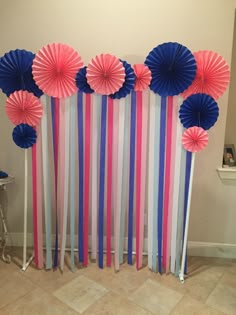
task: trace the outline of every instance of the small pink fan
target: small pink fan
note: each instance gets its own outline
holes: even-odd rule
[[[18,125],[24,123],[22,124],[27,124],[34,127],[37,126],[41,119],[43,114],[43,109],[39,99],[32,93],[25,91],[19,90],[21,91],[16,91],[10,95],[7,99],[6,104],[6,112],[8,117],[13,124]]]
[[[212,51],[201,51],[193,53],[197,64],[197,69],[196,76],[192,84],[182,94],[183,97],[186,98],[192,94],[202,93],[207,94],[211,96],[216,100],[223,95],[229,84],[230,78],[230,72],[229,67],[227,63],[222,56]]]
[[[104,95],[108,95],[113,94],[119,90],[122,86],[125,80],[125,70],[121,61],[116,57],[112,55],[108,54],[100,54],[92,59],[88,65],[86,77],[87,77],[87,81],[91,88],[97,93]]]
[[[142,91],[146,89],[149,85],[152,79],[151,72],[148,67],[143,64],[134,64],[133,67],[136,78],[134,89],[136,91]]]
[[[43,47],[39,51],[33,61],[32,69],[33,77],[36,83],[41,90],[46,94],[50,96],[61,98],[69,97],[77,91],[77,87],[75,81],[76,75],[79,69],[83,67],[83,62],[79,54],[71,47],[67,45],[60,43],[54,43]]]
[[[192,127],[185,130],[183,135],[182,138],[182,143],[185,149],[188,151],[195,153],[200,151],[206,147],[208,143],[208,135],[206,131],[200,127]]]

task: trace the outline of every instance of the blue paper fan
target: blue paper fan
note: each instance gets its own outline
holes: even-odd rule
[[[25,149],[32,147],[36,142],[37,136],[35,129],[27,124],[18,124],[13,130],[12,136],[13,140],[17,146],[18,146]]]
[[[180,107],[179,113],[179,117],[181,122],[185,128],[189,128],[195,126],[201,127],[206,130],[210,129],[216,122],[218,118],[219,114],[219,109],[217,104],[215,100],[210,96],[206,94],[193,94],[186,99]]]
[[[152,74],[152,78],[150,86],[150,89],[156,93],[162,96],[169,96],[178,95],[190,86],[194,79],[196,74],[196,62],[194,57],[190,50],[184,46],[178,43],[169,42],[159,45],[152,50],[146,58],[145,63],[150,69]]]
[[[87,67],[86,66],[82,68],[78,71],[78,72],[76,76],[76,85],[82,93],[83,92],[89,94],[94,93],[94,90],[92,89],[91,88],[87,81],[87,76],[86,78],[87,71]]]
[[[38,87],[33,79],[32,72],[32,66],[33,60],[35,56],[32,52],[29,51],[16,49],[8,52],[4,56],[0,58],[0,87],[4,93],[8,96],[12,93],[19,90],[25,90],[29,92],[32,92],[35,96],[40,97],[43,93]]]
[[[134,71],[131,66],[130,64],[125,61],[120,60],[122,63],[125,69],[125,80],[122,87],[116,92],[114,94],[108,95],[113,99],[119,99],[125,97],[132,92],[130,91],[133,90],[135,83],[135,76]]]

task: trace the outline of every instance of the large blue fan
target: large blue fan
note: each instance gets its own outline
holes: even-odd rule
[[[152,74],[152,78],[150,86],[150,89],[156,93],[162,96],[171,96],[178,95],[190,86],[194,79],[196,74],[196,62],[194,57],[190,50],[184,46],[178,43],[169,42],[159,45],[152,50],[148,55],[145,61],[145,63],[149,68]]]
[[[87,68],[86,66],[82,68],[78,71],[78,72],[76,76],[76,85],[82,93],[83,92],[89,94],[94,93],[94,90],[92,89],[91,88],[87,81],[86,75],[87,73]]]
[[[4,56],[0,58],[0,87],[4,93],[8,96],[12,93],[19,90],[25,90],[29,92],[32,92],[35,96],[40,97],[43,93],[38,87],[33,79],[32,72],[32,66],[33,60],[35,56],[32,52],[29,51],[16,49],[8,52]]]
[[[217,104],[215,100],[210,96],[206,94],[193,94],[186,99],[180,107],[179,113],[179,117],[181,122],[185,128],[196,126],[201,127],[205,130],[210,129],[216,122],[218,118],[219,114],[219,109]]]
[[[13,130],[12,136],[13,140],[17,146],[18,146],[25,149],[32,147],[36,142],[37,136],[35,129],[27,124],[18,124]]]
[[[127,61],[121,61],[125,69],[125,80],[122,87],[116,92],[114,94],[108,95],[113,99],[119,99],[125,97],[132,92],[130,91],[133,90],[135,82],[135,76],[134,71],[129,63],[125,62]]]

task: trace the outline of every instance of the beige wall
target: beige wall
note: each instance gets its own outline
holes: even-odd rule
[[[187,46],[193,51],[208,49],[219,52],[230,64],[232,44],[235,1],[227,0],[148,0],[144,1],[134,0],[93,0],[20,0],[0,0],[1,7],[0,14],[0,56],[11,49],[24,48],[35,52],[44,45],[51,42],[63,42],[69,44],[79,51],[86,63],[96,54],[104,52],[110,52],[131,63],[142,62],[150,50],[159,43],[170,41],[177,41]],[[236,243],[236,234],[235,230],[236,214],[235,208],[236,202],[235,186],[223,184],[217,176],[216,169],[222,162],[222,151],[224,140],[228,93],[220,99],[220,116],[217,126],[210,131],[210,142],[208,148],[197,156],[193,190],[192,209],[190,228],[190,240],[211,242]],[[4,98],[1,94],[0,139],[1,143],[0,158],[0,164],[1,168],[15,175],[17,181],[9,190],[9,224],[12,232],[22,231],[23,195],[23,154],[13,143],[11,139],[12,125],[8,122],[4,110]]]

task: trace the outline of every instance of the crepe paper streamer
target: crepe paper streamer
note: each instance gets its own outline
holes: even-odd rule
[[[148,67],[143,64],[135,64],[133,67],[135,75],[135,83],[134,90],[137,91],[142,91],[146,89],[149,85],[151,81],[151,72]]]
[[[70,203],[70,238],[71,256],[70,254],[71,267],[72,271],[75,271],[75,261],[74,257],[75,249],[75,242],[74,238],[75,234],[75,184],[75,153],[76,155],[75,148],[75,143],[76,121],[76,95],[72,95],[70,99],[70,123],[69,127],[70,131],[70,149],[69,147],[70,156],[69,154],[70,160],[69,165],[70,169],[70,173],[69,177],[70,183],[70,197],[69,195]]]
[[[177,120],[177,124],[176,137],[175,141],[173,141],[173,147],[175,147],[175,155],[173,154],[175,160],[174,165],[174,170],[172,170],[173,174],[173,193],[172,214],[171,235],[171,265],[170,269],[172,273],[175,273],[176,255],[177,232],[178,215],[179,193],[180,181],[181,161],[181,157],[182,143],[181,145],[182,130],[183,128],[179,120]],[[178,109],[178,105],[176,105],[174,109],[174,113],[173,122],[175,118],[176,119]]]
[[[229,84],[230,78],[230,70],[228,65],[224,58],[215,52],[211,51],[199,51],[194,53],[195,58],[197,66],[197,70],[196,75],[194,80],[187,90],[185,90],[182,94],[183,97],[186,98],[192,94],[203,93],[207,94],[211,96],[216,100],[225,92]]]
[[[67,45],[60,43],[53,43],[45,46],[40,49],[36,55],[33,61],[32,69],[33,77],[36,83],[41,90],[46,94],[50,96],[61,98],[69,97],[77,91],[77,88],[75,82],[76,73],[77,73],[79,69],[83,67],[83,62],[79,54],[71,47]]]
[[[190,128],[185,130],[185,131],[182,137],[182,143],[185,149],[188,151],[195,153],[200,151],[206,147],[208,143],[208,135],[206,131],[200,127],[192,127]]]
[[[55,269],[58,265],[58,158],[59,140],[60,118],[60,103],[58,98],[51,98],[51,111],[52,127],[53,145],[54,167],[54,176],[55,198],[55,205],[56,229],[55,234],[56,232],[55,241],[55,248],[54,255],[53,266]]]
[[[136,121],[136,92],[131,91],[131,107],[130,128],[130,161],[129,182],[129,200],[128,221],[128,264],[132,265],[132,260],[133,238],[133,219],[134,197],[134,187],[135,165],[135,143]]]
[[[37,126],[41,119],[43,113],[42,106],[38,98],[32,93],[30,93],[26,91],[20,90],[21,91],[16,91],[9,96],[6,102],[6,112],[9,119],[15,125],[23,123],[27,124],[31,126]]]
[[[51,189],[50,176],[49,167],[48,144],[48,106],[50,102],[50,98],[45,95],[41,97],[41,101],[43,105],[44,113],[41,121],[42,135],[42,154],[43,176],[44,199],[45,222],[46,244],[46,269],[52,269],[52,264],[51,233]]]
[[[99,196],[98,227],[98,247],[99,252],[98,254],[99,258],[98,265],[99,263],[99,268],[103,268],[103,242],[104,220],[104,202],[105,170],[105,155],[106,149],[105,151],[106,141],[106,126],[107,104],[107,97],[103,95],[102,97],[101,128],[100,159],[100,168],[99,189]]]
[[[186,155],[187,151],[181,146],[181,160],[180,165],[181,163],[180,171],[179,190],[178,211],[177,227],[176,248],[176,261],[175,276],[178,277],[179,275],[180,267],[181,251],[182,253],[181,248],[183,232],[184,211],[184,196],[185,186],[186,166]]]
[[[178,97],[173,97],[172,116],[172,125],[171,146],[171,156],[170,175],[170,179],[169,200],[168,216],[167,229],[167,236],[166,265],[166,273],[170,272],[171,249],[172,227],[172,215],[173,203],[174,181],[175,166],[176,136],[177,131],[178,111]],[[176,219],[175,224],[176,225],[177,221]]]
[[[125,114],[124,127],[124,140],[123,161],[122,182],[122,187],[121,208],[120,230],[120,232],[119,260],[120,264],[123,264],[124,260],[123,254],[124,252],[125,226],[125,219],[127,208],[127,202],[128,192],[127,190],[129,177],[128,179],[129,166],[128,168],[129,154],[129,143],[130,117],[130,98],[128,95],[125,99],[125,111],[124,116]]]
[[[125,80],[125,70],[122,63],[119,59],[114,56],[110,54],[100,54],[93,58],[89,63],[87,69],[87,79],[88,83],[93,90],[97,93],[105,95],[113,94],[119,90],[122,86]]]
[[[32,72],[32,63],[35,56],[32,52],[24,50],[16,49],[17,50],[12,50],[8,52],[2,57],[0,59],[0,87],[4,93],[8,96],[12,93],[16,91],[22,90],[32,92],[36,97],[40,97],[43,93],[38,87],[33,79]]]
[[[187,152],[186,166],[186,170],[185,191],[185,195],[184,216],[184,228],[183,245],[182,258],[181,267],[179,275],[180,282],[184,282],[184,273],[187,273],[187,261],[186,257],[187,249],[187,244],[188,232],[190,213],[191,201],[192,191],[193,177],[194,171],[195,157],[195,153],[193,153]]]
[[[94,93],[94,90],[90,88],[89,84],[88,84],[86,75],[87,73],[87,68],[86,66],[82,68],[81,68],[76,75],[76,84],[78,88],[80,91],[85,93],[88,94]]]
[[[90,187],[90,154],[91,132],[91,95],[87,94],[86,95],[86,100],[85,121],[85,140],[84,148],[85,146],[84,153],[84,258],[83,265],[87,267],[88,261],[88,238],[89,230],[88,232],[89,222],[89,203],[90,197],[89,199]]]
[[[79,262],[83,262],[84,260],[84,242],[83,238],[84,232],[84,197],[83,193],[84,185],[84,147],[83,114],[83,94],[82,92],[78,92],[77,100],[78,116],[78,147],[79,169],[79,218],[78,233],[79,255]]]
[[[194,57],[190,50],[181,44],[177,43],[168,42],[157,46],[149,53],[145,61],[145,63],[151,71],[152,76],[152,80],[150,85],[150,89],[156,93],[162,96],[170,96],[177,95],[181,93],[192,84],[196,74],[196,62]]]
[[[170,183],[171,175],[171,170],[172,148],[172,134],[173,112],[173,96],[172,98],[171,96],[167,98],[167,111],[166,132],[166,146],[165,167],[165,171],[164,196],[163,217],[163,266],[165,270],[167,266],[167,247],[168,229],[169,211],[170,193],[170,189],[171,181]]]
[[[135,82],[135,76],[134,71],[131,66],[130,64],[129,64],[125,61],[120,60],[122,63],[124,67],[125,71],[125,80],[122,86],[118,91],[113,94],[112,94],[109,96],[113,99],[119,99],[125,97],[131,93],[131,90],[133,90]]]
[[[98,185],[97,181],[98,173],[98,167],[97,163],[98,157],[98,116],[99,111],[98,108],[100,100],[100,96],[95,94],[95,95],[91,96],[93,97],[92,102],[92,128],[91,133],[92,131],[92,135],[91,142],[92,140],[91,165],[91,182],[92,180],[91,187],[91,209],[92,213],[91,216],[92,224],[91,222],[92,227],[91,230],[92,246],[91,255],[92,259],[96,259],[97,255],[97,226],[98,204],[98,189],[97,185]]]
[[[116,202],[115,213],[115,266],[115,270],[118,271],[119,269],[119,258],[120,236],[120,225],[121,221],[122,193],[122,179],[123,163],[124,141],[124,133],[125,111],[125,100],[121,99],[118,106],[119,110],[119,114],[118,112],[119,118],[118,135],[118,139],[117,170],[117,194],[115,202]]]
[[[21,147],[19,148],[27,149],[33,146],[36,142],[37,137],[35,129],[33,127],[26,124],[18,124],[13,130],[12,136],[13,140],[17,146]]]
[[[142,174],[141,170],[142,160],[142,130],[143,126],[142,121],[142,114],[143,116],[142,109],[143,104],[142,99],[142,92],[138,91],[140,92],[137,92],[136,111],[136,118],[137,116],[136,125],[136,188],[135,186],[136,192],[136,267],[138,270],[141,266],[141,263],[140,258],[142,254],[140,254],[140,247],[141,237],[140,233],[141,215],[141,178]]]
[[[162,97],[161,100],[161,105],[160,126],[160,142],[159,149],[159,177],[158,198],[158,269],[159,273],[162,273],[162,242],[163,234],[162,236],[163,230],[162,224],[163,216],[163,210],[164,188],[164,184],[165,162],[165,141],[166,119],[166,101],[167,101],[166,97]]]
[[[159,196],[158,198],[159,189],[158,191],[159,179],[159,158],[160,136],[160,128],[161,106],[161,98],[160,96],[156,94],[155,99],[155,125],[154,146],[154,171],[153,169],[154,175],[153,196],[154,196],[153,205],[153,237],[152,235],[153,242],[152,253],[153,251],[152,264],[152,268],[154,272],[157,272],[157,265],[158,243],[158,204]]]
[[[64,132],[64,157],[63,155],[64,161],[63,160],[64,168],[64,177],[63,181],[64,191],[63,190],[64,197],[63,202],[64,200],[63,207],[63,219],[62,224],[63,222],[62,231],[62,240],[60,262],[60,269],[63,270],[64,264],[65,248],[66,244],[67,226],[68,209],[69,189],[69,151],[70,143],[69,139],[70,135],[69,129],[70,131],[70,100],[67,98],[64,103],[62,109],[63,111],[64,109],[64,126],[62,123],[62,128],[64,127],[63,132]]]
[[[111,231],[112,219],[111,215],[112,197],[112,163],[113,155],[112,157],[113,137],[113,100],[110,98],[108,98],[107,113],[107,202],[106,207],[107,211],[106,218],[106,248],[107,252],[106,263],[108,267],[111,267]]]
[[[155,124],[155,94],[151,92],[150,95],[149,117],[149,146],[148,151],[149,149],[148,155],[149,159],[148,164],[148,265],[149,269],[152,269],[153,249],[153,219],[154,215],[153,211],[154,197],[153,191],[154,183],[154,176],[156,176],[156,174],[154,174],[154,150],[155,150],[154,146]]]
[[[218,118],[219,114],[219,109],[217,104],[214,99],[210,96],[205,94],[195,94],[188,97],[183,103],[180,107],[179,113],[179,117],[182,123],[185,128],[189,128],[195,126],[201,127],[206,130],[210,129],[216,122]]]

